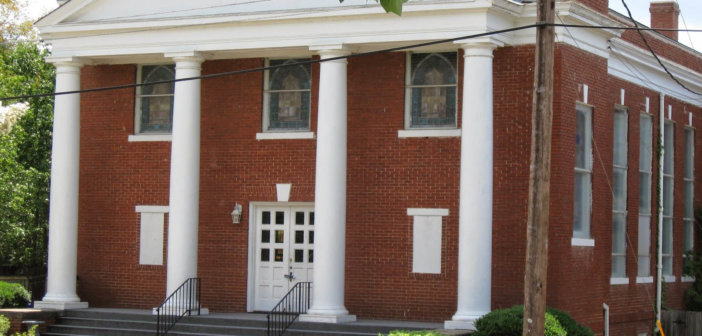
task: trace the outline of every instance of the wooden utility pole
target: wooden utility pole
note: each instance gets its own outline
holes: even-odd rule
[[[536,39],[534,89],[532,117],[531,160],[528,206],[527,231],[527,246],[525,267],[523,336],[540,336],[544,335],[546,300],[548,248],[548,227],[550,188],[551,138],[553,106],[554,27],[550,24],[554,22],[555,5],[553,0],[538,0],[537,22],[545,25],[537,27]]]

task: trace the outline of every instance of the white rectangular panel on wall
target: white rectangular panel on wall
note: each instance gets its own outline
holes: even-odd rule
[[[163,237],[164,231],[164,212],[142,212],[141,215],[140,242],[139,263],[143,265],[163,265],[163,245],[164,241]]]
[[[414,220],[413,225],[413,250],[412,273],[420,273],[441,274],[441,268],[442,232],[442,216],[413,216]]]

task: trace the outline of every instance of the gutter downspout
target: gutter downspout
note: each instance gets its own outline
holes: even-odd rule
[[[656,307],[656,317],[657,321],[661,321],[662,278],[663,276],[662,253],[663,225],[663,188],[664,156],[665,147],[663,147],[664,133],[664,104],[665,94],[660,92],[659,111],[659,134],[658,145],[660,149],[658,152],[659,156],[659,168],[658,177],[659,181],[658,196],[658,216],[657,261]]]
[[[605,303],[603,303],[604,315],[604,336],[609,336],[610,314],[610,310],[609,306]]]

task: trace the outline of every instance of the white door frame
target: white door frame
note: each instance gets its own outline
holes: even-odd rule
[[[248,251],[248,258],[247,293],[247,312],[253,312],[255,305],[255,286],[256,262],[257,234],[257,228],[256,228],[258,208],[261,207],[307,207],[314,208],[314,202],[250,202],[248,211],[249,225],[248,230],[249,234]]]

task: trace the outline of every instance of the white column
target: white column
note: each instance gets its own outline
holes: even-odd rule
[[[492,64],[494,44],[490,42],[463,44],[464,57],[460,180],[458,273],[457,294],[457,311],[451,320],[445,322],[446,329],[475,329],[474,321],[491,310],[492,223],[493,163],[493,97]]]
[[[349,314],[344,305],[345,261],[347,147],[347,63],[346,59],[321,62],[320,71],[317,137],[317,149],[315,183],[315,254],[312,305],[307,315],[300,316],[302,321],[309,321],[334,323],[354,321],[356,317]],[[327,46],[313,49],[318,50],[322,60],[346,55],[349,53],[341,46]]]
[[[52,149],[50,203],[47,290],[43,300],[35,303],[35,307],[40,308],[66,309],[87,308],[88,302],[81,302],[76,293],[77,260],[78,215],[79,167],[80,137],[80,94],[59,95],[55,97]],[[82,63],[71,58],[54,60],[56,71],[56,92],[64,92],[80,90],[80,76]]]
[[[201,98],[201,80],[175,82],[172,136],[169,207],[167,271],[167,297],[189,278],[197,277],[199,201],[200,153],[200,120]],[[176,66],[176,79],[184,78],[197,77],[201,75],[201,63],[205,60],[194,52],[186,53],[165,55],[174,59]]]

